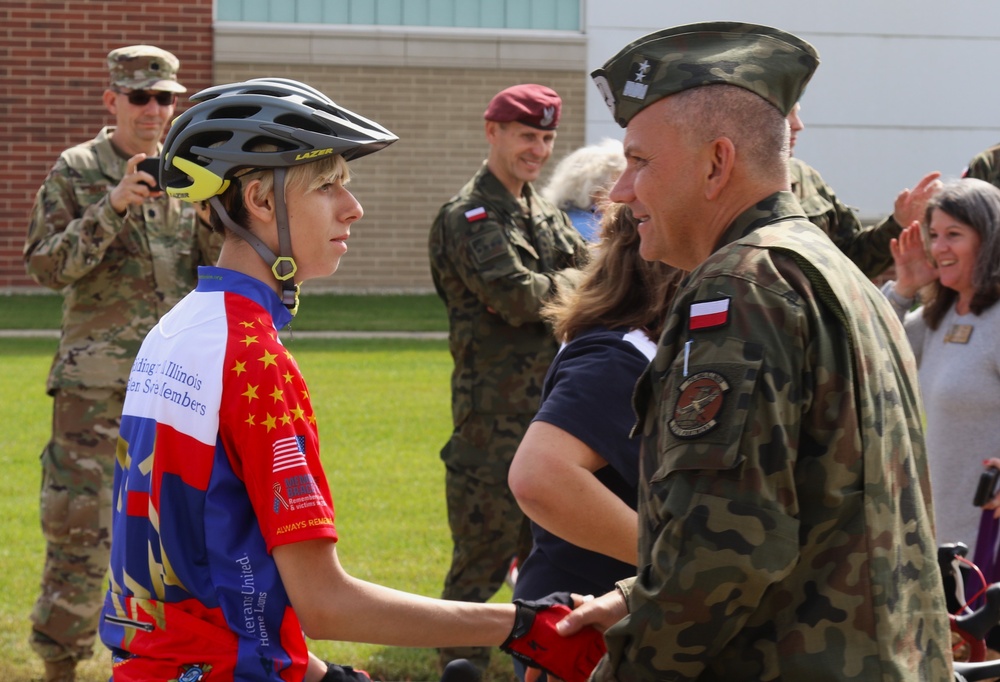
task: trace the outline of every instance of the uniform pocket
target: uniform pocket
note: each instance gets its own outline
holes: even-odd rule
[[[763,361],[760,353],[747,353],[747,343],[740,339],[726,338],[721,341],[702,342],[712,357],[742,358],[738,361],[699,363],[697,346],[689,358],[686,373],[683,356],[678,359],[664,378],[659,413],[660,449],[651,481],[665,480],[672,471],[710,470],[715,471],[735,468],[744,460],[739,450],[743,433],[746,429],[753,397]]]

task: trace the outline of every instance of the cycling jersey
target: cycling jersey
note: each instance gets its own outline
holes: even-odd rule
[[[147,336],[131,368],[121,426],[114,483],[114,505],[110,586],[102,615],[101,639],[113,651],[115,682],[156,679],[229,681],[302,680],[308,655],[304,637],[270,553],[275,546],[317,538],[337,539],[332,500],[320,463],[316,422],[307,387],[294,360],[276,334],[291,318],[275,292],[265,283],[232,270],[202,267],[197,289],[182,300]]]

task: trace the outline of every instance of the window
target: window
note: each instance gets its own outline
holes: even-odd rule
[[[441,27],[530,30],[581,31],[581,0],[216,0],[216,20],[226,22],[296,23],[318,24]]]

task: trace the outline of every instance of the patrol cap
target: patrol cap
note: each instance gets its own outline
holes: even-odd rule
[[[135,90],[153,90],[179,93],[186,92],[186,88],[176,81],[176,75],[180,61],[171,53],[152,45],[134,45],[113,49],[107,57],[111,86]]]
[[[819,63],[818,53],[812,45],[789,33],[766,26],[737,22],[701,22],[663,29],[649,34],[630,43],[591,75],[617,122],[623,129],[635,115],[653,102],[690,88],[714,84],[729,84],[747,89],[762,97],[787,116],[802,94]]]
[[[516,121],[534,128],[544,130],[555,130],[559,123],[562,102],[560,97],[553,89],[537,84],[521,84],[504,89],[492,98],[484,114],[484,119],[499,122]]]

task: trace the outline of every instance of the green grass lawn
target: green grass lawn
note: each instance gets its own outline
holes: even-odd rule
[[[301,331],[447,331],[448,325],[444,305],[435,294],[419,294],[375,295],[307,293],[301,295],[300,308],[291,328]],[[36,329],[57,330],[60,325],[62,297],[57,294],[0,294],[0,330],[21,329]]]
[[[338,554],[350,574],[396,588],[437,597],[449,561],[450,541],[444,506],[443,467],[437,453],[451,430],[448,385],[451,361],[444,341],[290,339],[285,343],[295,355],[307,380],[320,427],[324,464],[333,492],[340,535]],[[27,645],[28,615],[36,595],[43,550],[38,524],[39,452],[48,438],[51,402],[43,390],[55,340],[0,339],[0,363],[5,371],[0,390],[0,460],[4,473],[0,480],[0,566],[0,645],[5,653],[2,679],[6,682],[27,682],[41,675],[41,666]],[[436,653],[428,649],[403,649],[346,643],[315,642],[312,649],[324,658],[361,667],[387,680],[436,680]],[[78,682],[106,682],[110,671],[104,649],[97,648],[97,657],[81,667]],[[489,680],[513,679],[509,658],[495,650]],[[505,587],[494,599],[508,602],[511,593]]]

